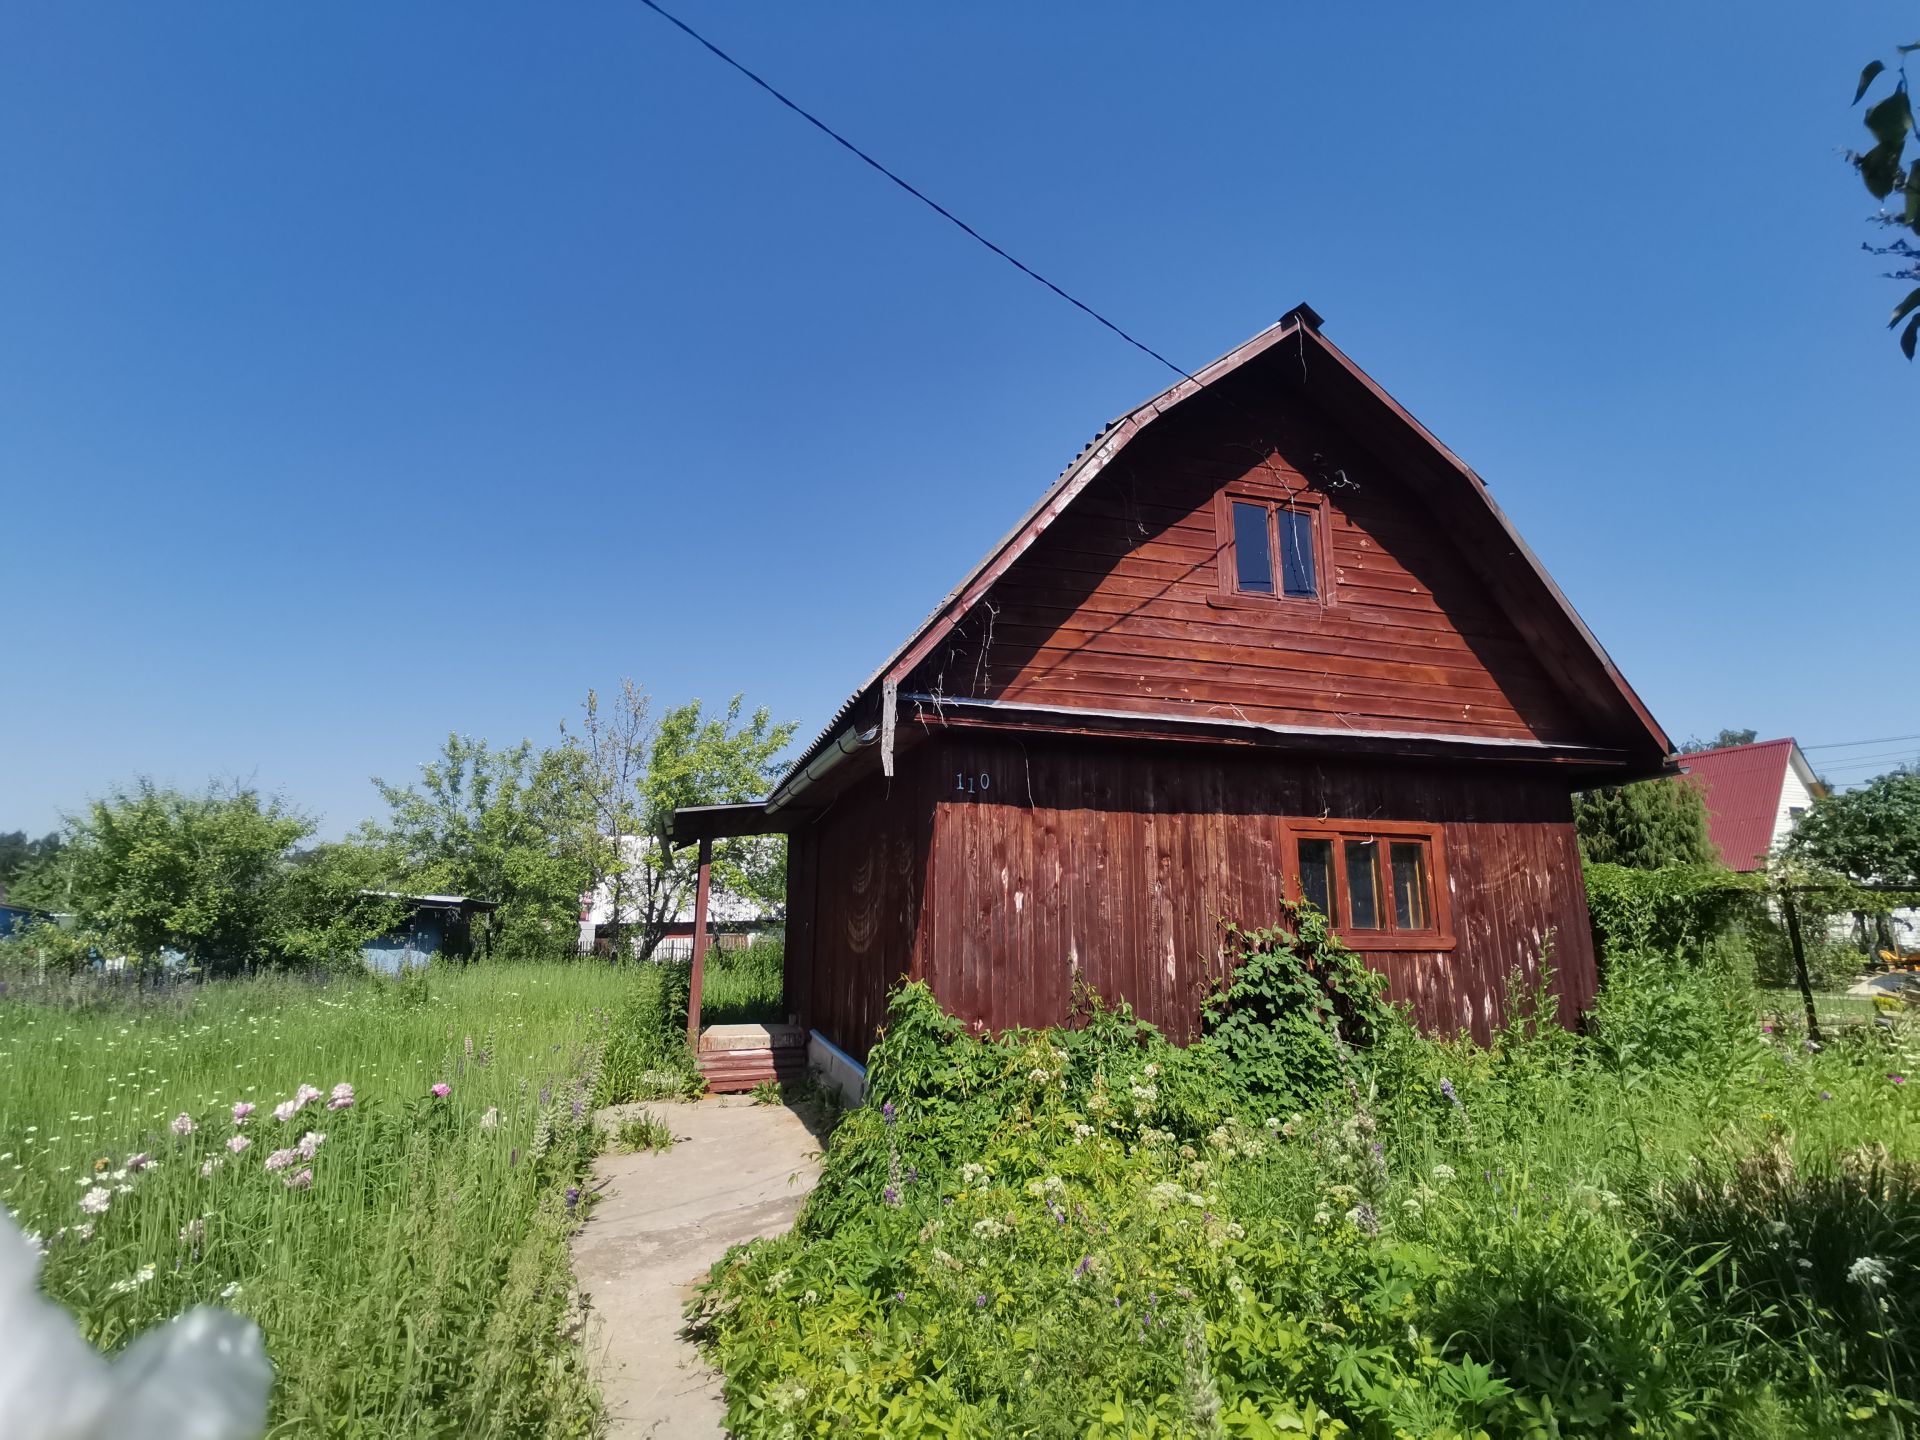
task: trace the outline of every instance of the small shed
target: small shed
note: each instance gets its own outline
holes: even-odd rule
[[[371,970],[394,975],[404,969],[428,964],[437,958],[468,958],[473,952],[473,917],[495,911],[499,902],[454,895],[406,895],[393,892],[362,892],[401,902],[405,912],[403,919],[387,932],[364,943],[361,954]]]
[[[1321,317],[1303,305],[1243,345],[1110,422],[921,625],[857,689],[764,802],[678,811],[673,835],[688,843],[777,830],[789,832],[786,1008],[828,1058],[864,1061],[894,984],[918,977],[963,1020],[990,1029],[1060,1023],[1083,984],[1184,1040],[1225,963],[1223,919],[1256,928],[1279,920],[1281,900],[1312,900],[1429,1030],[1486,1037],[1502,1021],[1509,975],[1531,985],[1550,956],[1563,1021],[1574,1024],[1595,998],[1596,966],[1570,804],[1573,790],[1671,773],[1669,739],[1497,505],[1483,480],[1323,335]]]

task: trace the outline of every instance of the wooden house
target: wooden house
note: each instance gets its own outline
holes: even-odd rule
[[[1031,510],[850,698],[764,803],[680,811],[678,841],[782,830],[790,834],[787,1007],[800,1027],[863,1059],[894,984],[923,978],[953,1013],[988,1029],[1061,1021],[1079,980],[1181,1038],[1194,1033],[1200,998],[1221,970],[1222,921],[1269,925],[1283,896],[1312,898],[1430,1030],[1486,1036],[1499,1019],[1508,975],[1532,976],[1550,954],[1563,1020],[1573,1023],[1595,995],[1596,969],[1569,801],[1573,789],[1665,773],[1669,740],[1493,501],[1484,482],[1322,335],[1320,317],[1301,305],[1274,326],[1103,428]]]

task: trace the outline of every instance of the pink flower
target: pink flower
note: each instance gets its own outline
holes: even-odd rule
[[[244,1125],[255,1111],[256,1107],[253,1102],[240,1101],[233,1104],[231,1108],[232,1119],[235,1126]]]
[[[354,1087],[350,1083],[342,1082],[334,1086],[327,1104],[328,1110],[340,1110],[351,1108],[355,1101]]]
[[[171,1123],[171,1129],[176,1135],[184,1137],[194,1132],[197,1127],[191,1116],[185,1112],[181,1112]]]
[[[283,1182],[288,1188],[304,1190],[310,1188],[313,1182],[314,1174],[310,1166],[283,1178]]]
[[[287,1100],[276,1106],[273,1112],[274,1119],[278,1122],[284,1124],[291,1120],[298,1112],[301,1107],[295,1100]]]
[[[128,1157],[124,1167],[128,1172],[137,1174],[151,1167],[153,1163],[150,1156],[143,1152],[139,1152]]]
[[[226,1142],[226,1148],[232,1153],[237,1156],[249,1148],[252,1142],[249,1138],[241,1135],[235,1135]]]
[[[1896,1073],[1889,1073],[1888,1077],[1891,1082],[1897,1085],[1904,1084],[1906,1078],[1904,1074]]]
[[[324,1133],[308,1131],[295,1148],[301,1159],[310,1161],[321,1144],[325,1141],[326,1137]]]
[[[436,1098],[447,1098],[451,1092],[451,1087],[447,1083],[437,1082],[430,1087],[430,1093]]]
[[[263,1164],[268,1172],[275,1172],[286,1169],[301,1157],[296,1149],[284,1148],[272,1152]]]
[[[319,1099],[322,1093],[317,1087],[303,1083],[297,1089],[294,1097],[297,1107],[302,1108],[314,1100]]]

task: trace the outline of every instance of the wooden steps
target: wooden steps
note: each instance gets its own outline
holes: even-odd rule
[[[747,1091],[771,1079],[783,1083],[800,1078],[808,1066],[807,1032],[797,1025],[717,1025],[702,1031],[697,1053],[698,1067],[712,1093],[733,1093]]]

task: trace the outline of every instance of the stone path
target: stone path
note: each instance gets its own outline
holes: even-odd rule
[[[799,1114],[783,1106],[758,1106],[741,1095],[692,1102],[613,1107],[599,1116],[608,1125],[638,1108],[649,1110],[668,1124],[677,1142],[668,1152],[606,1153],[595,1162],[595,1206],[572,1244],[575,1270],[588,1314],[586,1344],[594,1356],[613,1440],[714,1440],[725,1435],[719,1376],[680,1335],[682,1307],[700,1276],[734,1243],[784,1232],[818,1177],[820,1143]]]

